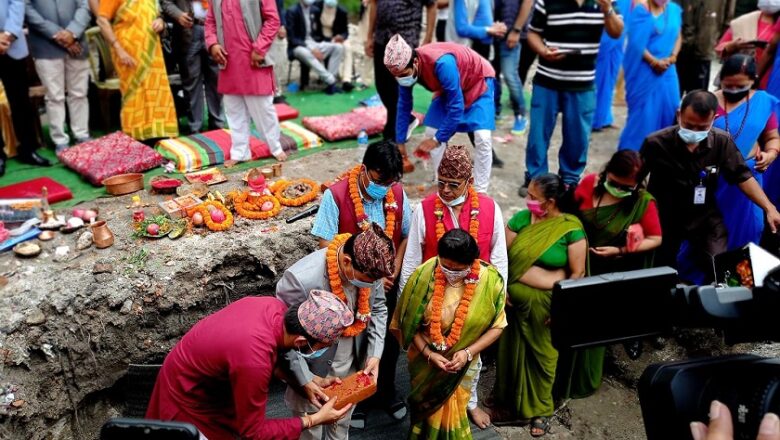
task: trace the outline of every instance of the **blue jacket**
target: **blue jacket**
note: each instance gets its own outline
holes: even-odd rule
[[[29,32],[28,39],[32,56],[37,59],[60,59],[68,56],[68,51],[53,40],[53,36],[59,31],[63,29],[70,31],[82,46],[82,53],[78,58],[85,59],[87,55],[86,39],[84,33],[91,21],[91,15],[87,0],[26,0],[26,15]]]
[[[25,4],[24,0],[0,0],[0,32],[9,32],[14,35],[16,39],[9,48],[7,55],[14,59],[20,59],[25,58],[28,54],[27,42],[24,36],[23,27],[25,15]]]

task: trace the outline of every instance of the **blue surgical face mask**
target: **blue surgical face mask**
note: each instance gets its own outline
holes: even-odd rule
[[[685,143],[690,145],[699,143],[706,139],[709,133],[709,129],[704,131],[694,131],[680,126],[678,133],[679,136]]]
[[[354,267],[351,267],[352,271],[352,277],[347,278],[351,284],[357,288],[373,288],[376,283],[376,282],[372,283],[366,282],[359,280],[355,277],[355,271]]]
[[[389,186],[380,185],[372,181],[370,177],[365,170],[369,183],[366,188],[366,192],[368,196],[375,200],[380,200],[384,199],[389,189]]]
[[[458,206],[464,203],[466,199],[466,195],[465,193],[451,201],[447,201],[439,195],[439,197],[443,204],[444,204],[449,207],[453,207]]]
[[[336,7],[338,3],[338,0],[324,0],[324,5],[328,7]]]
[[[308,360],[315,359],[319,358],[320,357],[327,351],[329,347],[324,347],[320,349],[309,353],[302,353],[299,349],[299,354],[304,358]]]
[[[404,87],[412,87],[417,81],[417,77],[413,74],[405,77],[397,77],[396,79],[399,85],[403,86]]]

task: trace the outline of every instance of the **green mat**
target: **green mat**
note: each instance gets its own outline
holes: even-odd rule
[[[68,187],[73,194],[73,199],[55,204],[59,208],[66,208],[82,202],[94,200],[101,197],[109,197],[103,187],[95,187],[58,161],[53,150],[45,147],[38,152],[55,164],[51,167],[39,167],[22,164],[12,158],[7,162],[6,174],[0,180],[0,187],[43,176],[47,176]],[[347,112],[359,106],[361,101],[376,94],[376,89],[372,87],[364,90],[328,96],[319,91],[309,91],[287,94],[286,97],[289,105],[299,110],[300,118],[296,120],[299,124],[303,116],[316,116],[329,115]],[[321,148],[296,152],[289,159],[299,158],[325,150],[354,148],[358,145],[354,139],[330,143],[326,142]],[[414,109],[424,115],[431,100],[431,94],[422,87],[414,87],[415,102]],[[227,173],[234,173],[276,161],[272,158],[260,160],[242,163],[230,169],[222,169]],[[150,178],[164,173],[163,168],[159,167],[143,174],[147,186]],[[172,173],[172,177],[183,177],[178,173]]]

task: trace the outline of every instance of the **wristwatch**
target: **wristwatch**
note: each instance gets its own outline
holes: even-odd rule
[[[467,361],[470,362],[473,360],[473,356],[472,353],[468,347],[463,350],[466,352],[467,356]]]
[[[615,14],[615,11],[613,7],[609,7],[611,8],[605,13],[606,18],[607,17],[611,15]]]
[[[511,29],[511,33],[512,32],[522,33],[522,29],[521,28],[514,27]]]

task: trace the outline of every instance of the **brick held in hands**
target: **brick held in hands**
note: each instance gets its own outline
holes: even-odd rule
[[[360,371],[343,379],[341,384],[334,384],[329,387],[324,389],[325,394],[330,398],[337,396],[338,398],[334,409],[338,410],[351,403],[356,404],[372,396],[377,390],[377,386],[373,378]]]

